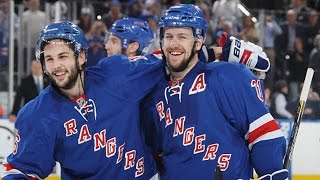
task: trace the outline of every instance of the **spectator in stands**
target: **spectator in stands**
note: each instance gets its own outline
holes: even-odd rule
[[[89,45],[88,52],[88,59],[90,59],[91,60],[87,62],[86,66],[92,66],[96,65],[98,61],[107,56],[106,49],[105,51],[104,44],[104,40],[107,29],[105,25],[102,21],[98,20],[97,20],[93,22],[90,32],[88,34],[88,41]]]
[[[295,99],[299,97],[300,92],[300,88],[302,87],[307,69],[308,63],[308,56],[304,51],[303,43],[303,39],[299,37],[298,36],[295,40],[294,52],[291,54],[289,59],[287,60],[288,64],[288,69],[290,73],[288,76],[289,88],[289,99],[290,101]]]
[[[255,25],[255,24],[252,19],[252,16],[244,16],[242,22],[242,26],[241,30],[238,34],[239,38],[244,40],[245,41],[249,41],[253,43],[258,44],[260,40],[260,31]]]
[[[211,11],[209,8],[210,7],[211,7],[210,5],[202,0],[197,0],[195,4],[202,10],[205,16],[206,20],[208,24],[208,27],[206,36],[205,40],[204,45],[208,47],[213,46],[215,43],[215,27],[214,22]]]
[[[15,122],[18,112],[24,104],[28,103],[28,102],[36,97],[41,91],[44,88],[49,84],[48,80],[43,76],[43,73],[40,62],[36,61],[38,60],[33,60],[31,64],[31,74],[26,77],[22,79],[21,84],[16,91],[16,93],[13,108],[10,115],[9,114],[9,119],[11,122]]]
[[[0,0],[0,28],[3,32],[4,33],[3,36],[4,40],[3,38],[4,43],[8,44],[9,38],[9,25],[10,21],[9,6],[9,1],[7,0]],[[14,15],[14,33],[15,31],[14,37],[16,40],[18,32],[19,29],[20,21],[19,17],[15,14]]]
[[[145,5],[142,11],[141,16],[152,16],[156,19],[159,19],[159,17],[161,13],[161,3],[159,1],[155,0],[146,0],[145,3]]]
[[[22,64],[24,65],[23,70],[25,76],[29,70],[30,65],[32,60],[35,59],[35,52],[34,48],[38,38],[40,31],[48,24],[49,20],[49,16],[46,16],[45,12],[41,10],[40,9],[40,0],[30,0],[26,1],[27,10],[22,13],[21,18],[21,26],[20,24],[21,32],[21,42],[24,47],[24,61]]]
[[[270,88],[272,90],[274,84],[276,71],[277,67],[276,66],[276,57],[277,55],[275,50],[275,46],[274,42],[276,37],[282,34],[282,30],[279,25],[273,18],[270,14],[265,14],[263,20],[263,22],[258,22],[257,25],[258,29],[260,29],[262,36],[261,40],[260,38],[260,43],[264,50],[264,51],[269,59],[273,70],[269,73],[264,82],[266,88]]]
[[[108,30],[110,29],[112,25],[115,21],[124,17],[126,16],[121,12],[121,3],[115,0],[109,3],[110,7],[108,12],[105,14],[103,14],[102,19],[106,25]]]
[[[218,0],[214,2],[214,3],[211,11],[214,19],[214,22],[218,22],[222,16],[223,17],[224,17],[226,21],[230,22],[232,23],[232,27],[236,27],[240,24],[238,24],[238,20],[242,17],[242,14],[239,8],[237,7],[240,2],[238,1],[240,0]]]
[[[216,40],[217,42],[220,36],[221,32],[226,32],[231,35],[233,36],[235,35],[234,26],[233,28],[233,23],[231,21],[227,20],[223,17],[220,17],[218,21],[218,24],[214,26],[216,36]]]
[[[313,90],[312,86],[309,91],[307,102],[306,102],[304,111],[303,116],[304,119],[319,119],[320,117],[319,111],[320,107],[320,98],[318,93],[314,91]],[[295,100],[289,103],[288,104],[287,109],[293,114],[296,112],[299,104],[299,98],[296,98]]]
[[[317,70],[320,68],[320,34],[319,34],[315,37],[314,42],[314,47],[310,54],[309,61],[309,67],[311,67]],[[320,73],[315,73],[313,77],[312,83],[315,93],[316,91],[319,95],[320,93]]]
[[[8,55],[9,53],[8,44],[5,44],[3,40],[4,38],[3,34],[4,34],[2,30],[0,28],[0,91],[7,91],[8,89],[8,59],[9,59]]]
[[[311,10],[308,17],[309,22],[305,24],[305,50],[306,54],[309,54],[313,48],[314,43],[313,42],[313,41],[318,33],[319,33],[320,27],[319,17],[319,13],[315,10]]]
[[[275,91],[272,93],[271,98],[271,102],[270,111],[274,118],[293,119],[294,117],[286,108],[288,101],[287,97],[288,95],[288,85],[286,81],[284,80],[278,80],[275,84]]]
[[[7,0],[0,0],[0,91],[7,91],[8,89],[8,85],[9,57],[8,58],[9,52],[9,36],[10,22],[9,5],[9,1]],[[12,37],[16,38],[15,39],[16,41],[20,23],[19,17],[15,13],[14,15],[14,33]]]
[[[283,33],[282,34],[277,36],[275,40],[276,50],[277,56],[276,63],[278,79],[284,79],[288,77],[286,76],[290,73],[287,68],[287,62],[286,62],[294,52],[295,41],[297,37],[303,37],[303,26],[301,23],[297,22],[297,15],[295,11],[291,9],[287,11],[286,15],[286,19],[285,21],[280,23],[280,27],[281,27]]]
[[[90,31],[94,17],[93,16],[92,10],[88,7],[87,8],[86,6],[81,8],[81,12],[79,22],[77,25],[82,29],[88,39],[88,35]]]
[[[297,21],[303,23],[307,23],[308,21],[308,15],[311,9],[306,5],[306,0],[291,0],[291,5],[290,3],[289,9],[294,10],[296,12],[297,16]]]

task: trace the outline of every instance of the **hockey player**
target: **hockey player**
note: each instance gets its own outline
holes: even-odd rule
[[[139,119],[139,102],[163,76],[163,63],[154,56],[130,62],[126,56],[117,55],[101,60],[99,66],[91,67],[84,69],[88,44],[84,34],[80,28],[71,22],[59,22],[48,25],[41,31],[38,43],[36,48],[37,58],[41,63],[45,74],[49,77],[52,83],[35,99],[24,106],[17,116],[16,127],[17,131],[14,151],[4,160],[4,170],[3,179],[44,179],[51,173],[57,160],[61,166],[61,179],[113,179],[117,180],[130,179],[137,179],[148,180],[157,178],[157,171],[153,157],[143,141]]]
[[[141,19],[125,17],[116,21],[111,27],[109,32],[106,36],[105,41],[105,49],[107,50],[108,56],[118,54],[123,54],[129,56],[129,57],[133,56],[144,55],[148,52],[150,45],[154,39],[152,30],[147,22]]]
[[[247,180],[253,177],[253,169],[258,173],[260,179],[273,179],[282,180],[288,178],[288,171],[282,167],[286,148],[286,143],[279,126],[263,103],[263,98],[260,85],[261,81],[254,76],[247,68],[239,63],[227,63],[223,62],[203,63],[198,57],[198,53],[203,43],[205,37],[207,26],[204,15],[197,6],[180,4],[169,8],[161,18],[159,23],[160,29],[161,47],[169,74],[159,82],[146,100],[142,110],[143,116],[143,124],[146,134],[145,138],[155,154],[161,156],[160,166],[160,179],[215,179],[220,169],[223,179],[229,180],[242,179]],[[231,50],[225,52],[223,57],[234,58],[244,62],[253,59],[254,54],[241,48],[246,44],[236,39],[228,42]]]

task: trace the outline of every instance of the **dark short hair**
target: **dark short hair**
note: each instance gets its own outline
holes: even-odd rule
[[[275,84],[275,90],[279,92],[281,91],[281,89],[289,85],[287,83],[285,80],[278,80]]]

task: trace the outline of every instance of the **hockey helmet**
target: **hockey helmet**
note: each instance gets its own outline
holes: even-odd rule
[[[121,40],[122,48],[126,49],[127,47],[128,49],[128,44],[132,42],[138,42],[139,44],[138,54],[146,54],[153,39],[153,33],[147,21],[135,18],[130,18],[126,17],[116,21],[112,26],[109,32],[109,35],[113,35],[117,36],[122,39]]]
[[[167,27],[188,27],[192,28],[196,39],[199,39],[201,35],[204,39],[207,32],[207,24],[205,16],[201,9],[198,6],[190,4],[182,4],[178,5],[175,5],[170,7],[164,14],[160,19],[159,23],[160,31],[160,40],[162,40],[164,33],[164,28]]]
[[[41,62],[45,59],[44,58],[43,52],[45,43],[48,43],[50,40],[55,39],[61,39],[66,40],[72,44],[74,44],[74,49],[73,49],[76,55],[80,55],[78,54],[82,51],[84,51],[87,56],[88,42],[83,31],[75,24],[71,22],[67,21],[61,21],[63,22],[58,22],[47,25],[40,33],[38,42],[37,43],[35,51],[37,60]]]

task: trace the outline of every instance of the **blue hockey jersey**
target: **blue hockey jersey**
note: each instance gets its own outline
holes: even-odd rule
[[[224,180],[249,179],[253,176],[253,167],[259,175],[273,172],[282,168],[286,147],[286,143],[278,124],[271,115],[263,102],[264,98],[261,89],[261,83],[244,65],[222,62],[204,64],[200,62],[180,81],[168,81],[163,79],[145,101],[143,107],[143,123],[146,133],[146,139],[155,154],[160,156],[160,170],[161,179],[211,179],[215,179],[215,170],[218,165],[221,169]]]
[[[141,100],[155,85],[163,76],[162,70],[163,63],[153,56],[141,57],[137,59],[131,58],[131,63],[126,56],[115,55],[100,61],[98,66],[85,69],[85,98],[81,98],[74,102],[61,96],[51,85],[47,88],[35,99],[26,105],[18,114],[16,125],[17,132],[15,148],[12,154],[8,156],[4,163],[5,171],[3,179],[42,179],[48,176],[52,171],[57,160],[61,165],[61,179],[85,179],[89,180],[114,179],[122,180],[127,179],[149,179],[157,173],[156,165],[150,152],[143,141],[139,118],[139,104]]]

